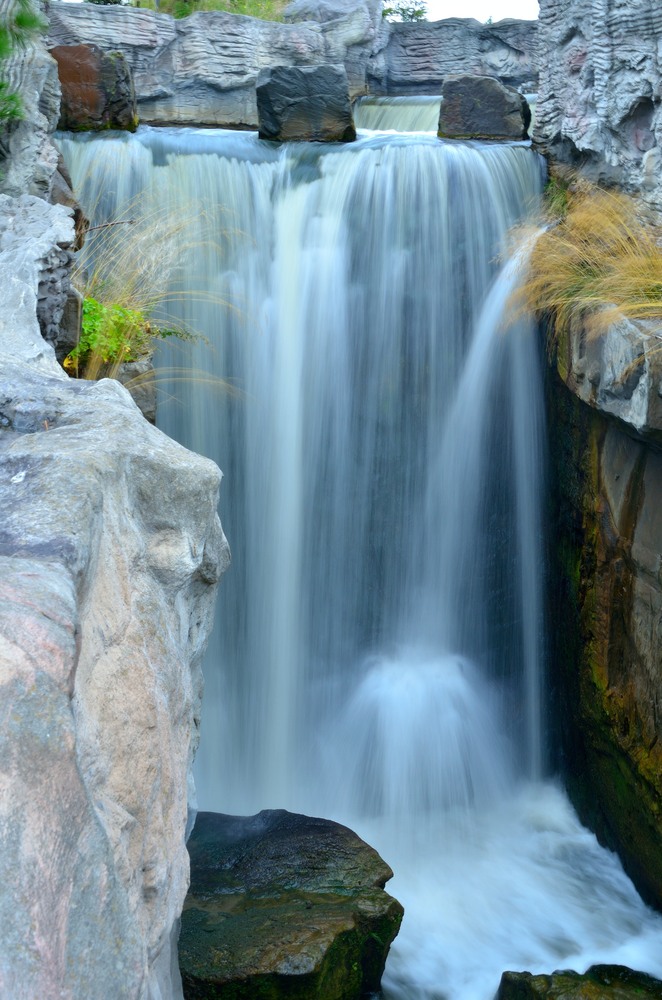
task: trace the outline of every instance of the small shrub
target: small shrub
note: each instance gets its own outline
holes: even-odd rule
[[[402,22],[418,22],[427,20],[427,3],[422,1],[417,3],[408,3],[403,0],[397,0],[393,3],[385,4],[381,15],[388,20],[392,20]]]
[[[9,12],[0,22],[0,63],[5,60],[18,48],[24,48],[28,41],[37,33],[45,29],[45,23],[32,6],[31,0],[16,0]],[[19,95],[11,91],[7,82],[0,78],[0,124],[22,118],[22,105]]]
[[[78,377],[84,372],[87,379],[114,375],[121,364],[138,360],[150,354],[153,339],[177,334],[176,330],[164,329],[150,322],[141,311],[116,304],[107,305],[92,297],[86,297],[83,303],[82,330],[79,342],[64,360],[64,366],[68,373]]]

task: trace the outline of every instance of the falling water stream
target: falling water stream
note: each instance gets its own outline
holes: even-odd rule
[[[60,140],[75,183],[99,218],[120,217],[127,200],[196,219],[198,239],[182,248],[177,316],[205,339],[162,349],[159,424],[169,435],[216,460],[224,471],[222,515],[234,562],[221,587],[216,628],[207,654],[203,732],[196,777],[201,807],[239,813],[282,807],[345,821],[377,847],[397,873],[389,888],[405,905],[406,917],[387,964],[383,996],[400,1000],[491,1000],[504,969],[543,971],[614,960],[662,977],[662,921],[640,902],[616,859],[580,826],[562,790],[545,776],[542,498],[544,487],[544,425],[536,332],[525,318],[507,322],[518,262],[499,267],[506,232],[534,207],[543,181],[539,159],[524,145],[443,144],[430,135],[362,134],[350,147],[261,145],[254,134],[144,128],[135,136]],[[182,380],[168,373],[183,365],[206,375]]]

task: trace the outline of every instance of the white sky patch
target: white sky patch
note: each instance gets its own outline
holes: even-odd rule
[[[490,17],[494,22],[504,18],[537,19],[539,11],[538,0],[427,0],[428,20],[432,21],[452,17],[472,17],[480,21],[486,21]]]

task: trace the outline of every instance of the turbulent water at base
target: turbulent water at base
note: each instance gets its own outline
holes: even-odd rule
[[[534,204],[541,184],[540,162],[527,147],[443,144],[431,137],[364,136],[349,147],[261,145],[253,134],[142,129],[136,138],[62,139],[67,162],[86,203],[108,219],[126,199],[195,219],[199,238],[182,248],[179,316],[206,338],[163,351],[159,423],[183,443],[214,458],[224,470],[222,516],[234,563],[221,585],[217,622],[206,663],[206,695],[197,779],[201,807],[242,814],[279,806],[345,821],[378,848],[397,873],[390,890],[405,904],[406,917],[387,964],[383,995],[394,1000],[491,1000],[503,969],[543,971],[613,960],[662,976],[662,921],[643,906],[616,860],[580,827],[562,791],[544,778],[541,516],[544,430],[535,332],[526,321],[504,323],[518,265],[498,266],[505,234]],[[202,370],[197,380],[168,375],[174,366]]]

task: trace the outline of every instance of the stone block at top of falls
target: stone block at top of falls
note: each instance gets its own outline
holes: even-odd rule
[[[71,131],[90,131],[108,129],[135,130],[138,123],[136,96],[132,74],[125,55],[118,51],[103,52],[96,44],[77,44],[73,45],[58,45],[50,50],[58,65],[58,72],[62,92],[61,111],[58,128]]]
[[[286,141],[351,142],[357,137],[350,104],[348,81],[345,69],[342,65],[325,64],[318,66],[276,66],[262,71],[258,77],[256,91],[260,139]]]
[[[444,79],[438,132],[439,138],[462,139],[476,139],[514,141],[526,139],[531,118],[531,112],[527,101],[518,91],[505,85],[493,77],[469,75],[450,75]]]

